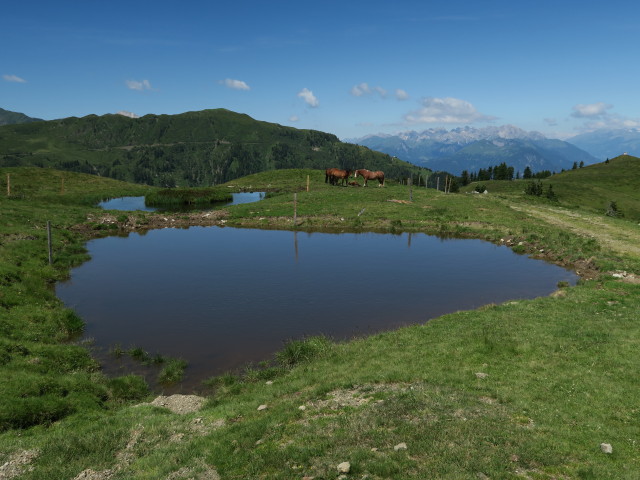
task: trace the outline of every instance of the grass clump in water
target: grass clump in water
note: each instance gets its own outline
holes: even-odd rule
[[[188,363],[182,359],[177,359],[172,358],[165,360],[165,365],[161,371],[158,376],[158,381],[163,384],[169,384],[178,382],[182,379],[184,375],[184,371],[186,368]]]

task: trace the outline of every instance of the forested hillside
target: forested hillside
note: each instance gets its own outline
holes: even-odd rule
[[[329,167],[360,168],[385,171],[387,178],[399,178],[418,173],[421,168],[361,146],[340,142],[335,135],[312,130],[303,130],[255,120],[248,116],[222,109],[216,109],[173,115],[149,115],[134,119],[119,115],[89,116],[81,118],[72,117],[58,120],[0,127],[0,166],[36,166],[88,173],[139,183],[167,187],[212,185],[257,172],[285,168],[325,168]]]

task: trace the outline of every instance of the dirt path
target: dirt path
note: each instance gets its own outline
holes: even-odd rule
[[[607,217],[550,206],[528,206],[524,207],[511,205],[512,209],[528,214],[556,226],[560,226],[576,234],[596,239],[602,246],[620,254],[640,256],[640,225],[630,222],[623,222]]]

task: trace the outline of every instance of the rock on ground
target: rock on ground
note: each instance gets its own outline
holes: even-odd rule
[[[195,412],[201,409],[206,401],[206,398],[194,395],[184,395],[177,394],[169,396],[159,396],[150,403],[150,405],[167,408],[172,412],[178,414],[186,414]]]

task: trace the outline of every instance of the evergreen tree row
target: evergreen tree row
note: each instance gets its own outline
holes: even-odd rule
[[[500,164],[486,169],[480,169],[476,172],[470,172],[467,170],[463,170],[461,174],[460,181],[463,186],[475,181],[502,180],[507,180],[509,181],[514,179],[514,167],[509,166],[504,162]],[[522,178],[519,171],[515,175],[515,179],[542,179],[551,176],[553,172],[546,170],[534,173],[528,165],[524,170]]]

